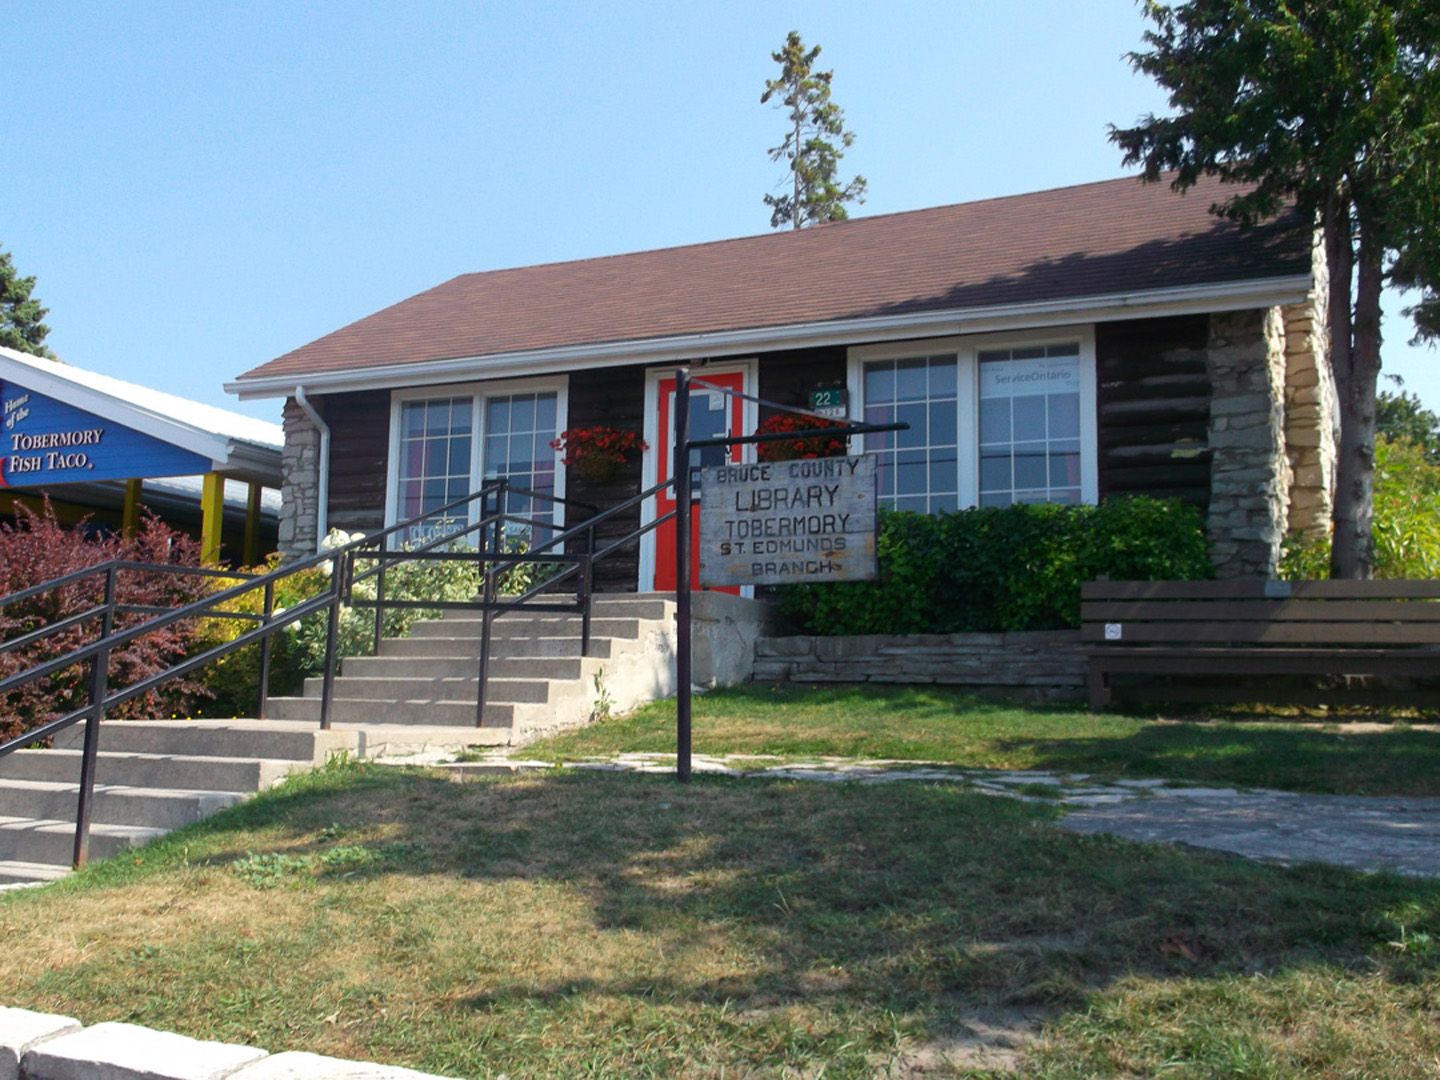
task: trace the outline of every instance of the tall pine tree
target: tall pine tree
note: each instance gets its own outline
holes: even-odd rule
[[[36,282],[35,277],[20,277],[14,267],[9,253],[0,248],[0,346],[53,359],[53,354],[42,344],[51,329],[42,321],[49,310],[31,295]]]
[[[807,50],[798,32],[791,31],[782,50],[771,55],[782,68],[778,78],[767,80],[761,103],[775,102],[777,108],[786,108],[790,126],[782,143],[768,151],[772,161],[787,161],[790,172],[790,191],[782,195],[766,194],[763,202],[772,209],[771,226],[777,228],[788,225],[794,228],[847,219],[846,203],[865,201],[866,179],[858,175],[842,186],[837,177],[839,163],[855,136],[844,128],[843,110],[830,100],[833,71],[814,71],[814,62],[822,50],[818,45]]]

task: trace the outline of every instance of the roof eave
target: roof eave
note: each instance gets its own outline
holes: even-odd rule
[[[243,400],[293,395],[297,386],[324,393],[432,384],[643,363],[654,364],[723,355],[831,345],[846,345],[1125,319],[1240,310],[1298,303],[1306,299],[1314,284],[1309,273],[1214,284],[1148,290],[987,307],[951,309],[582,345],[263,377],[241,377],[224,385]]]

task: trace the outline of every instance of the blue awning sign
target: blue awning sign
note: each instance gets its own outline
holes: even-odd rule
[[[13,487],[187,475],[207,472],[214,466],[209,459],[148,434],[109,421],[64,402],[33,391],[10,380],[0,382],[0,486]]]

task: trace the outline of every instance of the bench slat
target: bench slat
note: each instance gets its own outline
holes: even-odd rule
[[[1217,622],[1121,622],[1119,638],[1106,638],[1107,623],[1086,623],[1081,628],[1082,641],[1104,645],[1117,643],[1186,643],[1191,642],[1312,645],[1392,645],[1403,646],[1440,645],[1440,623],[1350,623],[1239,621]],[[1435,661],[1440,669],[1440,654]]]
[[[1375,600],[1440,599],[1440,580],[1393,580],[1281,582],[1258,579],[1228,579],[1209,581],[1095,581],[1082,583],[1082,600],[1193,599],[1344,599]]]
[[[1091,656],[1090,670],[1114,674],[1217,675],[1398,675],[1423,676],[1436,674],[1435,663],[1423,654],[1352,650],[1339,655],[1335,653],[1253,649],[1247,650],[1111,650]]]
[[[1181,600],[1177,601],[1131,600],[1090,601],[1082,603],[1081,617],[1084,622],[1250,620],[1320,622],[1440,622],[1440,604],[1410,601],[1384,601],[1291,599],[1287,600]]]

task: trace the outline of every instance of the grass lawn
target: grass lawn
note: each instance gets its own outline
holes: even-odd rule
[[[1301,791],[1364,794],[1440,795],[1440,730],[1367,724],[1362,728],[1314,723],[1169,721],[1111,714],[1092,714],[1080,708],[1006,705],[939,688],[774,688],[747,685],[694,698],[693,741],[695,753],[892,758],[955,762],[976,768],[1047,769],[1111,776],[1156,777]],[[532,745],[523,754],[543,758],[572,759],[631,751],[674,752],[675,704],[672,700],[654,703],[628,715]]]
[[[100,864],[51,888],[0,895],[3,1003],[72,1014],[90,1022],[124,1019],[199,1036],[381,1060],[457,1076],[570,1077],[951,1076],[1014,1070],[1026,1077],[1440,1077],[1440,884],[1316,868],[1285,869],[1063,833],[1049,826],[1050,808],[921,784],[872,787],[701,778],[684,788],[663,777],[553,773],[456,785],[429,773],[349,765],[304,777],[134,855]],[[1026,1039],[1023,1056],[1003,1046],[1005,1033]]]

